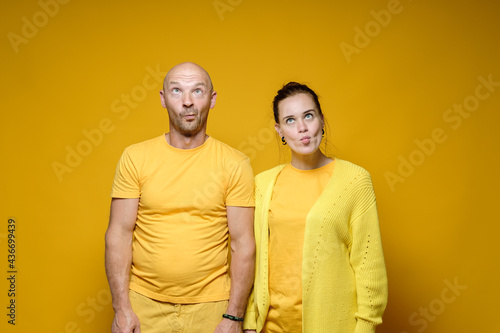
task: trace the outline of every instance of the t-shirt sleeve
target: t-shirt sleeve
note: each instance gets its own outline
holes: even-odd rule
[[[128,149],[126,149],[122,155],[117,165],[111,193],[111,197],[116,198],[140,198],[140,185],[138,172],[137,167],[132,158]]]
[[[226,199],[226,206],[254,207],[254,182],[253,171],[248,158],[246,158],[236,164],[230,174]]]

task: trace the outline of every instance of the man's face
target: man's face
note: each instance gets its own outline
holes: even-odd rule
[[[185,136],[193,136],[206,126],[209,110],[215,106],[216,94],[212,89],[210,79],[204,70],[192,64],[184,64],[176,67],[169,72],[165,81],[164,90],[160,92],[162,104],[168,111],[171,131],[176,131]]]

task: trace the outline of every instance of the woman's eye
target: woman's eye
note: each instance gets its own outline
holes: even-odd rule
[[[313,115],[311,114],[306,114],[305,117],[305,119],[312,119],[313,117]]]
[[[286,125],[287,124],[289,124],[293,123],[294,119],[293,118],[289,118],[285,120]]]

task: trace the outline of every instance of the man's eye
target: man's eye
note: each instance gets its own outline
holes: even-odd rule
[[[174,93],[179,93],[180,91],[181,90],[177,88],[173,88],[172,91]]]
[[[195,92],[195,94],[201,94],[202,92],[202,90],[201,89],[197,89],[193,92]]]

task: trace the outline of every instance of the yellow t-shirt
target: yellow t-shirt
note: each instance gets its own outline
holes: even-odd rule
[[[262,332],[270,333],[287,332],[302,332],[302,257],[305,225],[306,217],[331,177],[335,163],[331,162],[325,166],[311,170],[299,170],[289,164],[283,168],[277,179],[273,192],[269,212],[269,283],[270,305],[266,321]]]
[[[130,283],[130,289],[158,301],[177,303],[195,303],[225,300],[229,298],[230,283],[228,273],[228,231],[226,206],[253,206],[253,173],[247,156],[217,140],[210,137],[199,147],[192,149],[177,149],[168,144],[164,135],[126,148],[118,164],[112,189],[112,198],[140,198],[132,248],[133,254]]]

